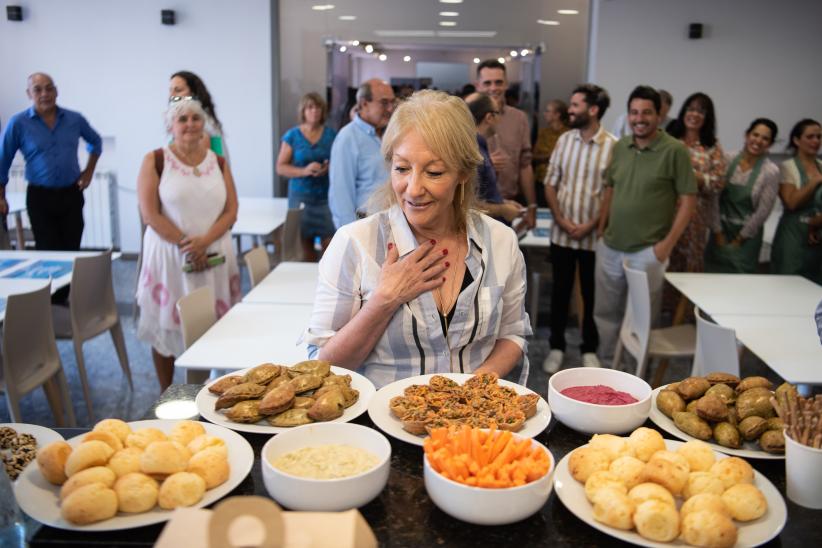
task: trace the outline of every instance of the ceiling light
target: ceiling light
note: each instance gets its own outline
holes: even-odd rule
[[[334,9],[335,6],[331,4],[326,4],[324,5],[314,5],[312,6],[312,10],[319,11],[324,11]]]
[[[510,53],[511,57],[516,57],[518,56],[518,52],[515,50],[511,50]]]
[[[558,13],[564,15],[576,15],[580,12],[578,10],[570,9],[560,9],[559,8]]]
[[[407,55],[403,57],[403,61],[406,62],[410,62],[412,57]]]
[[[379,54],[378,59],[381,61],[386,61],[387,59],[387,55],[383,53],[384,54]]]
[[[343,53],[347,51],[347,47],[343,45],[344,46],[340,46],[339,51],[339,52]]]
[[[523,49],[520,51],[520,55],[523,56],[525,56],[529,54],[530,53],[528,49]]]
[[[459,4],[463,2],[463,0],[438,0],[441,2],[439,3],[450,4]]]
[[[367,53],[371,53],[375,50],[374,49],[373,45],[369,44],[366,44],[364,48]]]
[[[473,59],[473,63],[475,64],[479,64],[480,62],[480,58],[476,57]]]
[[[354,40],[350,42],[351,45],[357,47],[355,46],[359,46],[360,43],[359,40]]]
[[[439,24],[440,26],[447,27],[451,27],[456,26],[457,23],[453,21],[440,21]]]
[[[380,37],[435,37],[435,32],[431,30],[375,30],[374,34]]]
[[[439,15],[443,17],[455,17],[459,16],[459,13],[454,11],[441,11],[443,12],[439,12]]]
[[[506,61],[505,58],[501,57],[499,59],[498,57],[498,61],[502,64],[505,64]]]
[[[357,19],[357,17],[353,15],[341,15],[340,17],[339,15],[339,20],[346,21],[353,21]]]
[[[435,33],[438,37],[461,38],[492,38],[497,35],[497,31],[475,31],[467,30],[469,31],[457,30],[440,30]]]
[[[560,24],[558,21],[552,20],[547,20],[539,19],[538,18],[537,23],[544,25],[552,26],[556,26]]]

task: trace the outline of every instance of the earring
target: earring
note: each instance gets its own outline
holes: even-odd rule
[[[461,183],[463,184],[460,184],[460,203],[461,205],[464,201],[464,191],[465,183]]]

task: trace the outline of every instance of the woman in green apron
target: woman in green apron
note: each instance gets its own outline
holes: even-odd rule
[[[722,192],[715,197],[710,217],[712,236],[705,251],[705,271],[725,273],[755,273],[757,270],[764,225],[773,207],[779,188],[779,168],[765,156],[777,135],[777,126],[771,119],[759,118],[751,123],[745,134],[744,148],[737,154],[728,156],[727,183]]]
[[[812,229],[816,217],[822,214],[822,162],[817,157],[822,137],[822,128],[817,120],[805,119],[796,124],[791,133],[788,149],[794,151],[794,157],[784,162],[781,169],[780,197],[785,208],[777,229],[774,241],[772,255],[772,272],[779,274],[798,274],[822,285],[822,245],[816,243]]]
[[[224,157],[228,162],[228,152],[223,137],[222,126],[216,114],[215,107],[210,94],[203,81],[194,73],[187,71],[178,71],[171,76],[169,93],[170,98],[179,97],[195,97],[201,104],[208,117],[205,128],[204,137],[210,149],[218,155]]]

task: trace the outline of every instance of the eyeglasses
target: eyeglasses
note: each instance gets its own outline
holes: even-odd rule
[[[178,102],[182,101],[186,101],[199,100],[196,96],[171,96],[169,99],[169,104]]]

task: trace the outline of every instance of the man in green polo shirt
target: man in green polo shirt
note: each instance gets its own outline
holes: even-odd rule
[[[628,98],[628,119],[634,134],[622,138],[614,147],[612,159],[607,171],[598,233],[603,236],[597,244],[596,257],[594,318],[600,337],[600,357],[602,362],[616,368],[620,364],[611,364],[625,310],[627,286],[623,265],[648,272],[651,293],[652,323],[658,314],[665,269],[671,252],[695,212],[697,187],[687,148],[658,127],[661,98],[656,90],[647,86],[637,86]]]

